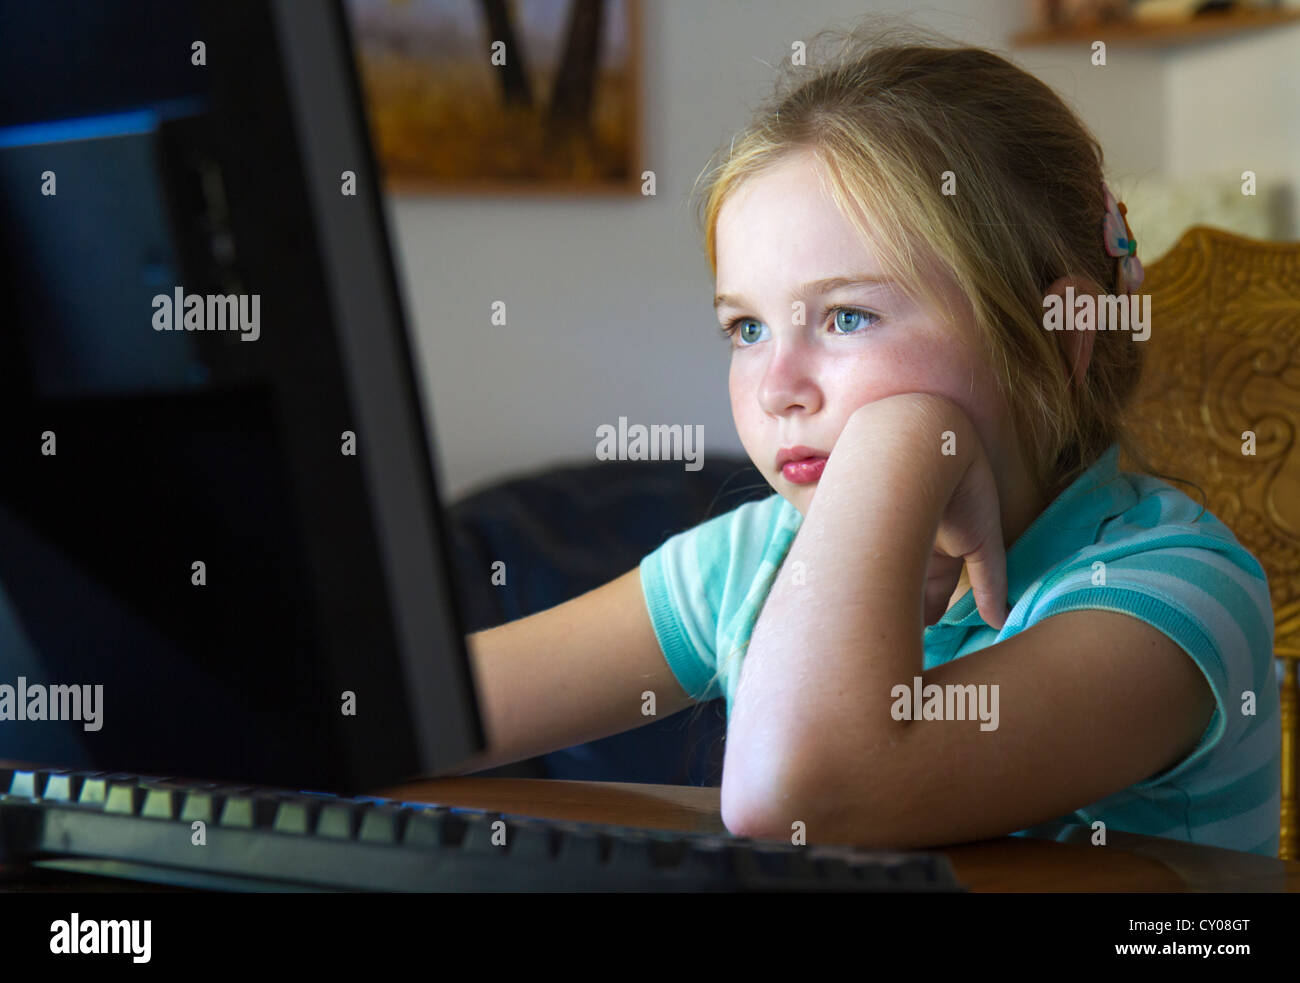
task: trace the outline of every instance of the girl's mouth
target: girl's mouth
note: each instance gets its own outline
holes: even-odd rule
[[[795,484],[807,484],[815,482],[820,478],[827,461],[827,457],[808,457],[799,460],[787,462],[782,468],[782,473],[785,478]]]

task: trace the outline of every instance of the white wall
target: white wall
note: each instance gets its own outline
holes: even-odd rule
[[[657,197],[617,199],[393,196],[389,204],[417,338],[418,365],[431,392],[444,493],[450,498],[499,478],[565,461],[593,462],[598,425],[628,423],[703,425],[705,454],[743,453],[731,419],[727,385],[727,350],[711,313],[712,279],[688,202],[693,184],[713,153],[771,91],[772,69],[796,41],[825,27],[849,25],[868,10],[903,11],[910,5],[841,0],[643,0],[644,166],[657,174]],[[913,12],[913,21],[970,43],[993,47],[1049,82],[1078,109],[1103,143],[1109,172],[1121,185],[1149,174],[1200,167],[1290,169],[1300,168],[1295,28],[1247,41],[1230,41],[1182,59],[1141,49],[1111,49],[1106,70],[1092,68],[1087,48],[1007,50],[1009,35],[1024,25],[1029,6],[1019,0],[950,0]],[[1232,92],[1246,77],[1268,135],[1217,92]],[[492,327],[489,306],[498,299],[507,304],[508,327]]]
[[[1295,196],[1300,186],[1300,23],[1164,48],[1110,44],[1104,68],[1091,64],[1089,47],[1027,49],[1010,54],[1017,63],[1047,81],[1079,111],[1102,142],[1111,188],[1131,206],[1129,216],[1141,256],[1150,262],[1164,252],[1187,225],[1202,222],[1260,238],[1300,239],[1300,221]],[[1257,176],[1257,195],[1241,195],[1241,174],[1249,169]]]
[[[1290,189],[1277,233],[1280,238],[1300,239],[1300,209],[1296,208],[1295,193],[1300,187],[1300,22],[1277,29],[1244,35],[1221,44],[1199,44],[1167,59],[1164,81],[1167,110],[1165,167],[1176,177],[1217,172],[1238,179],[1244,170],[1254,170],[1261,182]],[[1242,208],[1254,207],[1258,202],[1243,197]]]

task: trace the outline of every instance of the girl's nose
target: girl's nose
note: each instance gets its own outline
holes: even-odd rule
[[[796,408],[813,413],[820,407],[821,397],[817,382],[816,359],[809,347],[796,340],[793,344],[783,341],[773,345],[771,357],[765,368],[758,395],[762,407],[767,413],[780,414]]]

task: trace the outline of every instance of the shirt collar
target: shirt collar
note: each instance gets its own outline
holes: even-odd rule
[[[1024,592],[1044,573],[1068,557],[1095,543],[1099,528],[1108,519],[1126,511],[1137,502],[1137,493],[1130,482],[1122,479],[1118,470],[1119,445],[1114,442],[1032,522],[1007,552],[1008,602],[1013,607]],[[974,602],[973,591],[969,590],[930,628],[985,625]]]

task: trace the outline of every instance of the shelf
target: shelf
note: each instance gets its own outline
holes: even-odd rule
[[[1114,21],[1073,26],[1062,29],[1035,28],[1017,33],[1011,39],[1012,46],[1021,47],[1087,44],[1100,40],[1109,44],[1135,44],[1156,47],[1171,46],[1215,39],[1239,33],[1300,22],[1300,10],[1248,10],[1234,12],[1202,14],[1193,18],[1174,21]]]

